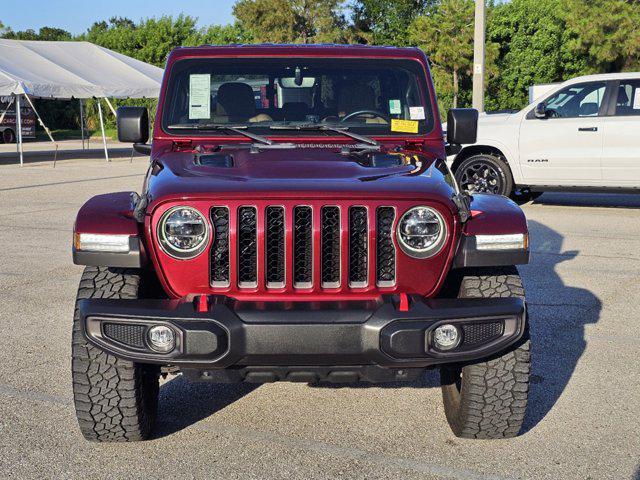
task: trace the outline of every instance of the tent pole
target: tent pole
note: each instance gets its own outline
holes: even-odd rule
[[[116,117],[117,119],[117,115],[116,111],[111,103],[107,97],[104,98],[115,118]]]
[[[79,99],[80,113],[81,133],[82,143],[82,147],[84,151],[85,148],[85,138],[84,119],[83,104],[82,99]]]
[[[58,145],[47,126],[44,123],[42,119],[30,98],[26,93],[25,98],[29,104],[36,115],[40,125],[44,129],[50,140],[54,145],[55,148],[54,161],[53,165],[56,165],[58,149]]]
[[[22,136],[21,101],[21,95],[15,95],[16,105],[16,129],[17,149],[19,156],[21,167],[23,164],[23,155]]]
[[[101,128],[103,143],[106,161],[110,163],[110,160],[108,155],[107,142],[106,140],[104,124],[102,108],[100,99],[99,98],[97,99],[98,105],[98,109]]]

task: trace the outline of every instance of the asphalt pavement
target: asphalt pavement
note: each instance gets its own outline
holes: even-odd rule
[[[1,478],[105,478],[344,479],[640,479],[640,196],[545,193],[535,204],[524,206],[531,230],[532,264],[521,268],[530,308],[534,366],[529,409],[523,434],[514,440],[474,441],[455,438],[446,423],[436,371],[413,384],[380,386],[315,386],[283,383],[256,385],[190,384],[180,377],[170,378],[161,387],[157,438],[138,444],[95,444],[84,441],[77,428],[72,401],[70,370],[70,340],[74,298],[82,268],[72,264],[70,250],[72,226],[77,210],[89,197],[100,193],[140,189],[147,162],[143,158],[123,159],[107,164],[98,156],[93,159],[60,161],[54,169],[50,163],[27,163],[24,167],[0,165],[0,460]]]

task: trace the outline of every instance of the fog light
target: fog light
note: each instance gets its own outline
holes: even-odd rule
[[[439,326],[435,329],[433,337],[434,345],[438,350],[450,350],[458,346],[460,339],[460,334],[457,328],[453,325],[449,324]]]
[[[158,325],[150,328],[148,332],[148,338],[151,348],[156,351],[162,353],[167,353],[173,350],[175,346],[175,336],[172,329],[163,325]]]

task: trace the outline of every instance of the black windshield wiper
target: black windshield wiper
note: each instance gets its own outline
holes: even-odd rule
[[[369,145],[377,147],[381,145],[375,140],[369,137],[351,132],[348,131],[348,127],[335,127],[327,125],[309,124],[302,125],[274,125],[270,126],[270,129],[275,130],[286,130],[309,131],[324,131],[336,133],[340,133],[341,134]]]
[[[209,130],[222,130],[232,132],[246,137],[261,143],[268,145],[273,145],[274,142],[265,137],[253,133],[245,130],[249,127],[243,125],[235,126],[231,126],[216,124],[190,124],[177,124],[168,126],[169,129],[198,130],[206,131]]]

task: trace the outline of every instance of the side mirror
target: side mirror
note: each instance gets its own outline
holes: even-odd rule
[[[451,145],[475,144],[477,140],[477,135],[479,112],[475,109],[450,109],[448,113],[447,122],[447,142]]]
[[[117,126],[118,140],[125,143],[146,144],[149,138],[149,119],[148,112],[146,107],[122,106],[117,108]]]
[[[543,103],[539,103],[538,105],[537,103],[534,113],[535,117],[539,119],[545,119],[547,118],[547,114],[546,105]]]

